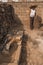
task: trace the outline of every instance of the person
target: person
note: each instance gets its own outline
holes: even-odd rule
[[[33,7],[35,6],[31,7],[30,16],[30,29],[33,29],[34,27],[33,23],[34,25],[34,20],[36,13],[35,7]]]

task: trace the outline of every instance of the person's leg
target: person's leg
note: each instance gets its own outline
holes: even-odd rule
[[[34,18],[32,17],[30,17],[30,29],[33,29]]]
[[[34,27],[34,16],[32,19],[32,30]]]

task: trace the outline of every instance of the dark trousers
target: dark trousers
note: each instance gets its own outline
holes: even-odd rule
[[[34,28],[34,24],[33,26],[34,22],[34,17],[30,17],[30,29],[33,29]]]

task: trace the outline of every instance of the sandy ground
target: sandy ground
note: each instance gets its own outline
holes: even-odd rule
[[[17,49],[15,50],[11,57],[10,56],[3,56],[3,55],[0,55],[0,61],[2,64],[0,64],[0,65],[43,65],[43,31],[42,30],[38,30],[38,29],[35,30],[35,29],[34,30],[31,30],[27,28],[25,29],[25,32],[28,35],[28,40],[27,40],[26,48],[25,48],[25,51],[27,51],[27,53],[26,52],[24,53],[25,54],[25,58],[24,59],[26,59],[25,61],[23,60],[24,62],[22,62],[18,64],[18,61],[22,60],[22,59],[19,59],[20,58],[20,53],[21,53],[21,45],[17,47]],[[22,53],[22,57],[24,57]],[[6,61],[3,61],[3,59]],[[24,63],[26,61],[27,63]],[[6,64],[5,62],[7,62]],[[11,62],[10,64],[9,62]],[[1,62],[4,62],[4,63]],[[13,51],[13,50],[12,50]],[[26,54],[25,53],[26,53]],[[8,61],[7,61],[8,60]],[[10,60],[10,61],[9,61]]]
[[[27,65],[43,65],[43,31],[39,30],[31,30],[33,31],[28,31],[29,33],[30,38],[27,43]]]

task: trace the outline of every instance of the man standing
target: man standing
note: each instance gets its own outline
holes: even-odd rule
[[[30,14],[30,28],[31,30],[35,27],[34,26],[33,23],[34,25],[34,20],[36,13],[35,7],[36,8],[35,6],[31,6],[30,9],[31,9]]]

